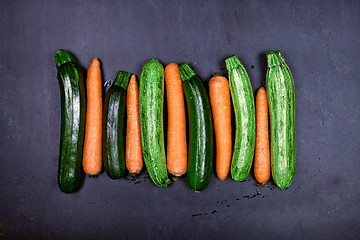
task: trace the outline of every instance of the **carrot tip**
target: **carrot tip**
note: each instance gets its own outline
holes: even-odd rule
[[[264,87],[260,87],[258,90],[258,92],[266,91],[265,90],[265,88]]]
[[[175,181],[179,180],[180,177],[176,176],[172,176],[172,179]]]
[[[265,183],[258,183],[257,186],[260,187],[267,187],[270,186]]]
[[[134,178],[138,177],[137,176],[137,174],[135,173],[130,173],[130,176]]]
[[[170,63],[166,65],[165,69],[173,66],[176,67],[178,67],[178,64],[174,63]]]

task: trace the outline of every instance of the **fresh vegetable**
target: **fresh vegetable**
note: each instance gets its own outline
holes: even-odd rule
[[[264,87],[261,87],[258,91],[256,97],[256,135],[255,146],[254,169],[254,174],[255,178],[261,185],[265,185],[268,180],[269,180],[270,176],[270,156],[269,141],[268,118],[268,104],[266,91]]]
[[[295,134],[295,90],[293,78],[290,70],[283,57],[279,51],[271,51],[266,53],[268,65],[266,77],[266,85],[268,93],[268,97],[270,118],[271,158],[271,162],[272,176],[274,181],[279,188],[284,189],[289,187],[294,177],[296,169],[296,157]]]
[[[230,90],[234,108],[236,125],[235,134],[235,140],[232,160],[231,165],[231,175],[234,180],[239,181],[243,181],[248,175],[251,168],[254,154],[255,138],[255,113],[254,98],[250,80],[244,66],[235,54],[225,60],[229,78]]]
[[[105,170],[110,178],[115,179],[123,177],[125,173],[125,131],[126,127],[125,116],[125,111],[126,91],[130,76],[128,72],[119,71],[112,85],[109,89],[106,95],[104,106],[103,135],[103,161]]]
[[[143,167],[142,145],[141,140],[140,118],[139,111],[139,89],[138,84],[136,80],[136,76],[132,75],[129,83],[127,89],[126,103],[127,115],[126,140],[126,166],[130,174],[134,176],[140,173]]]
[[[179,66],[180,75],[183,82],[183,87],[187,104],[189,124],[189,141],[188,158],[187,181],[191,189],[198,191],[203,191],[208,185],[211,177],[213,150],[212,119],[210,105],[205,88],[201,80],[190,67],[186,62]]]
[[[180,76],[178,65],[174,63],[169,63],[165,68],[165,81],[167,102],[168,120],[167,145],[167,168],[169,173],[176,177],[179,177],[186,173],[187,165],[187,153],[186,130],[186,126],[185,107],[183,93],[182,82]]]
[[[58,183],[60,190],[66,193],[70,193],[76,191],[79,187],[81,171],[81,161],[83,149],[86,103],[83,75],[75,59],[71,54],[64,50],[61,49],[56,53],[55,58],[56,65],[58,72],[58,80],[60,89],[61,103],[61,122],[60,145],[59,157],[58,178]]]
[[[85,134],[83,158],[83,166],[84,172],[92,176],[97,175],[101,171],[102,163],[102,120],[103,114],[102,91],[101,73],[100,66],[100,61],[95,57],[92,61],[87,73],[86,87],[87,93],[87,104],[86,115]]]
[[[150,59],[143,67],[140,78],[139,95],[139,105],[140,115],[141,135],[144,161],[150,176],[154,183],[159,187],[166,187],[171,182],[168,177],[166,161],[164,141],[163,118],[164,88],[164,69],[161,63],[155,59]]]
[[[215,136],[216,142],[216,171],[217,175],[220,180],[225,180],[229,172],[231,159],[232,149],[231,121],[231,112],[230,97],[229,84],[226,78],[222,76],[216,75],[210,79],[209,84],[209,93],[213,119],[214,123]]]

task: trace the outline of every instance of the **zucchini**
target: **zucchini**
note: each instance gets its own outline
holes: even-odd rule
[[[179,66],[180,75],[183,82],[183,87],[187,104],[189,124],[189,142],[188,157],[187,180],[189,187],[195,191],[202,191],[208,186],[211,176],[212,169],[213,147],[213,131],[211,110],[209,100],[204,85],[201,80],[190,67],[186,62]]]
[[[125,162],[125,132],[126,128],[125,117],[125,111],[126,91],[131,73],[119,71],[114,82],[107,92],[104,105],[103,126],[103,161],[105,170],[110,178],[117,179],[124,176],[126,167]]]
[[[279,51],[270,51],[266,53],[268,65],[266,79],[266,85],[268,93],[268,97],[270,118],[270,135],[272,176],[275,183],[279,188],[284,189],[289,187],[295,175],[296,167],[295,125],[295,90],[293,78],[290,70],[283,57]]]
[[[84,82],[82,73],[74,57],[69,53],[61,49],[56,53],[55,58],[56,65],[58,72],[58,80],[60,89],[61,103],[61,122],[60,145],[59,155],[58,178],[58,183],[60,190],[66,193],[72,193],[78,189],[80,181],[82,156],[84,137],[86,105]]]
[[[139,109],[140,115],[141,135],[144,161],[152,181],[159,187],[166,187],[171,182],[168,177],[166,161],[164,141],[163,118],[164,88],[164,69],[162,64],[156,59],[150,59],[144,65],[140,76],[139,93]]]
[[[233,55],[225,60],[228,74],[231,96],[234,108],[236,126],[235,131],[235,138],[234,147],[231,165],[231,174],[233,180],[240,181],[245,180],[249,173],[253,162],[255,143],[255,110],[254,97],[250,80],[245,68],[236,55]]]

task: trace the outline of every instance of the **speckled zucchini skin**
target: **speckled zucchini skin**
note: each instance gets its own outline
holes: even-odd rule
[[[171,182],[168,177],[165,152],[164,140],[163,117],[164,89],[164,69],[162,64],[156,59],[150,59],[143,67],[140,78],[139,91],[139,105],[140,117],[141,133],[143,153],[144,161],[150,176],[154,183],[159,187],[166,187]]]
[[[235,54],[225,60],[228,73],[230,91],[234,109],[236,125],[235,132],[235,139],[231,165],[230,169],[232,178],[237,181],[244,181],[249,174],[252,164],[254,155],[255,143],[255,110],[254,97],[250,80],[245,68]]]
[[[266,77],[266,84],[268,95],[270,121],[271,155],[272,176],[274,181],[279,188],[284,189],[288,188],[291,184],[295,175],[296,167],[295,125],[295,90],[293,78],[290,70],[280,52],[276,51],[271,51],[267,53],[268,67]]]

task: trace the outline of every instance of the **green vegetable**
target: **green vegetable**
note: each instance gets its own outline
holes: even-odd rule
[[[159,187],[166,187],[171,182],[168,177],[166,161],[164,141],[163,118],[164,88],[164,69],[162,64],[156,59],[150,59],[143,67],[140,78],[139,91],[139,105],[140,117],[141,133],[143,153],[144,161],[150,176],[154,183]]]
[[[276,51],[267,52],[268,67],[266,77],[266,84],[268,93],[268,97],[270,118],[271,157],[272,173],[273,180],[279,188],[284,189],[289,187],[294,177],[296,169],[296,157],[295,134],[295,90],[293,78],[289,68],[280,52]]]
[[[190,67],[186,62],[179,66],[180,75],[183,82],[183,87],[187,104],[189,124],[189,141],[188,158],[187,181],[191,189],[195,191],[203,191],[208,185],[211,177],[213,152],[212,119],[210,104],[205,88],[201,80]]]
[[[69,53],[61,49],[56,53],[55,58],[56,65],[58,72],[58,80],[60,88],[61,104],[61,122],[60,145],[59,157],[58,178],[58,185],[62,192],[69,193],[76,191],[79,186],[80,180],[82,156],[84,137],[85,122],[86,102],[85,96],[84,81],[82,73],[74,57]]]
[[[251,85],[251,83],[245,68],[236,55],[233,55],[225,60],[228,73],[229,83],[232,100],[234,108],[236,124],[234,148],[231,165],[231,175],[234,180],[239,181],[245,180],[248,175],[251,168],[254,155],[255,141],[255,110],[254,97]]]
[[[110,178],[115,179],[122,178],[125,174],[125,132],[126,128],[125,115],[125,111],[126,91],[131,73],[119,71],[113,84],[109,89],[106,96],[104,105],[103,136],[103,161],[105,170]]]

